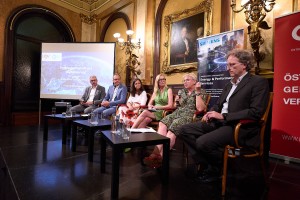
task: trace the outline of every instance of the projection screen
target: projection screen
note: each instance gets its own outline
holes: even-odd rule
[[[112,83],[112,77],[114,72],[115,50],[115,43],[42,43],[41,58],[41,70],[40,93],[40,98],[51,99],[79,99],[83,94],[85,87],[90,86],[89,77],[92,75],[96,75],[98,79],[98,84],[106,88],[106,91]]]

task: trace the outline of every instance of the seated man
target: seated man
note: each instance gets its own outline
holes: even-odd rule
[[[121,79],[120,75],[116,74],[113,77],[113,85],[110,86],[106,95],[104,98],[104,99],[101,104],[101,107],[97,108],[94,112],[95,113],[101,114],[102,113],[104,118],[106,118],[110,116],[115,113],[116,113],[116,108],[118,104],[122,104],[126,103],[127,89],[127,88],[125,85],[121,84]]]
[[[198,175],[197,180],[203,183],[215,181],[220,177],[222,164],[224,147],[228,144],[234,144],[234,139],[233,134],[235,125],[242,119],[257,120],[258,122],[264,113],[268,103],[269,89],[267,80],[259,76],[250,74],[250,70],[254,65],[255,61],[252,53],[247,50],[236,49],[228,53],[227,58],[227,70],[232,78],[230,82],[226,84],[217,102],[203,117],[202,121],[181,126],[181,137],[187,146],[188,150],[197,164],[203,164],[207,167]],[[240,143],[247,146],[255,148],[259,148],[259,125],[252,125],[242,129]]]
[[[102,101],[105,96],[105,88],[99,85],[98,84],[97,76],[93,75],[91,77],[90,75],[90,80],[91,86],[88,86],[85,90],[84,94],[83,95],[79,101],[80,101],[79,105],[77,105],[71,108],[71,111],[76,111],[74,112],[79,113],[83,112],[86,114],[91,112],[96,106],[97,105],[102,102]]]

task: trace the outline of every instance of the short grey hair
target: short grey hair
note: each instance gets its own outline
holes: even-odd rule
[[[188,73],[184,75],[183,74],[183,79],[187,77],[191,77],[193,80],[197,81],[197,76],[193,73]]]
[[[251,51],[242,49],[235,49],[229,52],[228,53],[226,57],[228,59],[229,56],[233,56],[237,58],[238,59],[240,63],[244,64],[246,66],[246,70],[249,71],[255,66],[255,59],[253,53]]]

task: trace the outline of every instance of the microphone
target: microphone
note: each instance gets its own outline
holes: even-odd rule
[[[182,90],[179,90],[177,96],[178,94],[178,99],[175,101],[177,102],[175,102],[177,107],[180,106],[180,102],[179,101],[181,97],[182,93]]]

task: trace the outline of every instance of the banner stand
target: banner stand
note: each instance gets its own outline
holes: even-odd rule
[[[300,37],[300,27],[299,22],[300,12],[298,12],[275,18],[274,45],[274,79],[273,90],[274,94],[272,114],[271,139],[271,145],[270,152],[274,155],[282,155],[284,160],[288,162],[296,159],[300,159],[300,133],[299,129],[300,113]]]
[[[290,162],[300,163],[300,159],[286,156],[281,155],[272,153],[271,153],[268,155],[272,158],[274,158],[284,160],[285,165],[286,164],[290,164]]]

